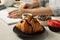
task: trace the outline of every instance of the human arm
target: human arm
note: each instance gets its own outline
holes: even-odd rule
[[[37,16],[42,15],[50,15],[48,16],[53,15],[54,15],[51,9],[49,8],[51,7],[48,7],[44,8],[40,8],[30,9],[26,9],[18,10],[9,14],[10,19],[12,17],[13,18],[17,18],[21,17],[21,14],[26,13],[32,13],[34,15],[39,15]]]
[[[23,9],[23,12],[26,13],[32,13],[34,15],[54,15],[50,7],[41,7],[41,8],[29,9]]]

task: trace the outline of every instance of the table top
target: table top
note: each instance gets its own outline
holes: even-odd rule
[[[60,32],[56,32],[58,33],[50,31],[47,26],[46,28],[45,26],[46,31],[40,35],[35,38],[21,38],[16,35],[17,34],[13,32],[13,29],[15,25],[16,24],[12,25],[8,25],[0,19],[0,40],[60,40]]]
[[[14,30],[13,29],[15,25],[16,24],[10,25],[6,24],[3,20],[0,19],[0,40],[60,40],[60,32],[54,32],[50,31],[48,27],[45,27],[46,31],[35,38],[31,37],[33,38],[28,38],[18,37],[16,33],[12,31]]]

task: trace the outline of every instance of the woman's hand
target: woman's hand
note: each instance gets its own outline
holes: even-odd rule
[[[8,14],[8,17],[11,18],[20,18],[23,12],[23,9],[30,8],[32,8],[30,4],[22,3],[20,7],[21,8],[17,8],[19,9],[13,11]]]
[[[26,3],[24,7],[24,9],[29,9],[33,8],[32,4],[30,4]]]
[[[25,2],[21,3],[19,9],[23,9],[21,8],[25,9],[29,9],[33,8],[32,4],[24,3]]]
[[[10,18],[20,18],[23,12],[21,11],[23,10],[15,10],[11,12],[8,14],[9,19]]]

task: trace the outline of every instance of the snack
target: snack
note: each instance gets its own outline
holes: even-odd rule
[[[51,16],[45,15],[41,15],[37,18],[42,21],[46,21],[51,19]]]
[[[45,29],[41,26],[43,25],[39,25],[41,24],[37,21],[37,19],[29,15],[26,17],[21,21],[16,24],[16,28],[17,28],[22,32],[26,34],[31,34],[43,31]]]
[[[49,27],[49,29],[55,32],[56,32],[60,31],[60,21],[58,20],[49,20],[48,19],[47,24]]]

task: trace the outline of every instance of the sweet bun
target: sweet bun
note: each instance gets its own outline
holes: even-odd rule
[[[21,21],[16,24],[16,28],[17,28],[22,32],[28,34],[33,34],[34,33],[43,31],[44,29],[41,24],[37,21],[37,19],[32,17],[32,16],[29,15],[26,17]]]

